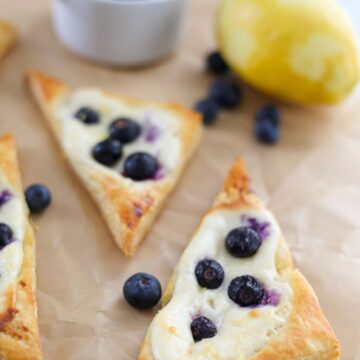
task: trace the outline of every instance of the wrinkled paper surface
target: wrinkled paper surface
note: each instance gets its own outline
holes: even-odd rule
[[[283,115],[281,143],[272,147],[261,146],[253,140],[253,115],[256,107],[268,100],[248,89],[244,91],[243,105],[235,112],[223,112],[215,126],[207,129],[201,146],[146,240],[133,259],[125,259],[115,245],[106,226],[95,205],[63,159],[39,112],[30,99],[24,85],[23,72],[32,66],[62,78],[74,86],[97,85],[109,90],[143,98],[177,101],[191,107],[196,99],[204,97],[212,77],[202,72],[204,55],[214,47],[213,20],[216,2],[207,0],[194,2],[185,41],[177,54],[154,66],[136,70],[116,70],[85,62],[67,51],[57,42],[51,27],[50,4],[44,0],[16,2],[9,0],[0,0],[0,14],[19,28],[21,35],[19,44],[0,65],[0,133],[12,131],[17,135],[24,186],[37,182],[46,183],[52,191],[53,203],[46,213],[34,219],[38,226],[37,241],[37,293],[41,334],[45,359],[57,360],[136,359],[145,332],[156,311],[138,312],[130,308],[122,298],[123,281],[134,272],[147,271],[157,276],[164,287],[196,224],[214,199],[231,164],[239,155],[246,159],[256,189],[276,215],[291,248],[296,263],[315,289],[325,313],[342,343],[342,360],[360,359],[360,219],[360,105],[356,94],[340,106],[333,108],[303,108],[279,103]]]

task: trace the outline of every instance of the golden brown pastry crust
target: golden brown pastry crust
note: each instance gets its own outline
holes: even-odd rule
[[[127,256],[132,256],[139,244],[146,235],[170,192],[175,186],[186,164],[200,141],[202,130],[200,115],[177,104],[163,104],[129,98],[103,92],[104,95],[120,100],[131,106],[138,106],[151,105],[171,112],[178,118],[181,129],[180,134],[182,146],[181,160],[175,170],[163,181],[153,184],[150,190],[139,191],[135,193],[130,193],[126,185],[110,176],[88,167],[82,167],[81,174],[77,168],[73,167],[95,200],[108,224],[117,244]],[[61,144],[59,133],[54,115],[54,108],[59,100],[64,96],[71,93],[71,89],[62,82],[44,75],[37,71],[29,71],[27,75],[27,81],[51,128]]]
[[[268,344],[248,360],[333,360],[339,359],[340,355],[339,343],[333,331],[321,310],[317,297],[310,285],[299,270],[293,268],[291,256],[285,241],[281,238],[276,255],[276,264],[278,272],[282,278],[286,280],[293,290],[293,294],[291,298],[291,309],[285,327],[269,340]],[[239,160],[231,168],[225,181],[223,189],[216,198],[213,206],[200,222],[199,226],[209,214],[223,209],[256,208],[264,208],[263,204],[251,189],[250,181],[243,161]],[[138,360],[155,360],[151,352],[150,333],[148,332],[143,343]],[[162,303],[164,307],[171,299],[177,275],[175,270],[163,295]],[[253,309],[254,315],[255,317],[257,310]]]
[[[17,35],[16,31],[13,26],[5,22],[1,21],[0,22],[0,59],[11,49],[14,44],[15,44]]]
[[[24,241],[24,255],[22,268],[20,273],[6,313],[1,317],[0,324],[0,360],[41,360],[42,356],[40,346],[40,341],[37,317],[37,307],[35,295],[35,240],[33,227],[29,219],[28,221]],[[5,135],[0,138],[0,171],[7,179],[19,196],[23,199],[23,193],[18,165],[15,140],[12,135]]]

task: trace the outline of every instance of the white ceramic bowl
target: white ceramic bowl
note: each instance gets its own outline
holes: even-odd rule
[[[86,58],[111,65],[130,66],[138,66],[148,64],[164,57],[175,50],[179,43],[184,29],[188,0],[53,0],[53,19],[55,31],[61,42],[72,51]]]

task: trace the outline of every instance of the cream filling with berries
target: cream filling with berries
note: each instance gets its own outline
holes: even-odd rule
[[[107,96],[97,89],[84,89],[73,92],[64,98],[56,105],[55,114],[61,143],[70,160],[80,174],[82,166],[90,166],[97,170],[127,182],[129,186],[136,190],[137,187],[142,188],[151,184],[152,180],[136,182],[121,175],[125,159],[130,155],[136,152],[146,152],[157,158],[165,176],[173,171],[179,161],[181,153],[181,147],[179,121],[170,111],[150,106],[143,107],[139,106],[133,107],[118,99]],[[117,164],[113,167],[107,167],[95,161],[92,156],[92,149],[99,142],[104,140],[108,137],[110,123],[120,117],[127,117],[137,122],[142,127],[142,132],[136,140],[123,146],[123,155]],[[100,121],[96,124],[85,124],[75,118],[75,114],[83,107],[89,107],[99,113]],[[147,137],[151,137],[150,141]]]
[[[281,280],[277,272],[275,262],[276,251],[280,237],[280,230],[272,215],[267,210],[239,212],[222,210],[208,215],[202,223],[183,255],[177,267],[177,276],[172,298],[168,305],[158,313],[150,327],[149,334],[150,346],[154,360],[181,360],[185,359],[208,360],[244,360],[249,358],[265,346],[269,339],[277,333],[285,324],[290,308],[289,300],[292,293],[291,287],[285,282]],[[235,258],[229,254],[225,246],[225,237],[233,229],[241,225],[243,216],[254,218],[259,222],[268,223],[269,232],[255,255],[247,259]],[[231,280],[238,276],[247,274],[252,275],[263,284],[266,290],[275,290],[279,295],[279,302],[276,306],[270,305],[262,305],[251,308],[241,307],[231,301],[227,294],[227,290]],[[220,263],[224,269],[225,275],[224,281],[220,288],[212,290],[202,288],[198,285],[194,272],[197,263],[206,257],[214,259]],[[206,316],[217,326],[217,333],[214,337],[194,342],[190,327],[193,318],[200,315]]]
[[[0,315],[4,313],[7,309],[9,297],[13,295],[12,292],[17,283],[17,278],[21,270],[24,252],[23,251],[23,243],[25,234],[27,214],[22,199],[18,197],[18,196],[4,177],[0,175],[0,194],[6,192],[10,194],[9,199],[0,205],[0,223],[4,223],[10,227],[13,233],[13,241],[0,250]]]

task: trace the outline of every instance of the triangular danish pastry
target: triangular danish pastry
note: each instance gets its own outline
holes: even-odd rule
[[[0,360],[42,360],[40,346],[39,331],[37,321],[37,308],[35,294],[35,241],[33,228],[29,220],[29,214],[24,199],[17,159],[15,141],[12,135],[5,135],[0,138]]]
[[[321,309],[315,293],[300,271],[293,267],[291,257],[276,220],[252,191],[243,163],[239,160],[231,169],[222,191],[217,197],[213,206],[201,221],[179,262],[163,298],[164,307],[155,317],[146,335],[139,360],[334,360],[339,358],[339,344]]]
[[[175,186],[188,160],[199,143],[202,130],[201,118],[198,114],[179,105],[136,100],[107,93],[99,89],[89,88],[73,90],[62,82],[31,70],[27,77],[29,85],[48,122],[72,167],[97,203],[112,232],[116,242],[126,255],[131,256],[152,225],[156,216],[170,192]]]

